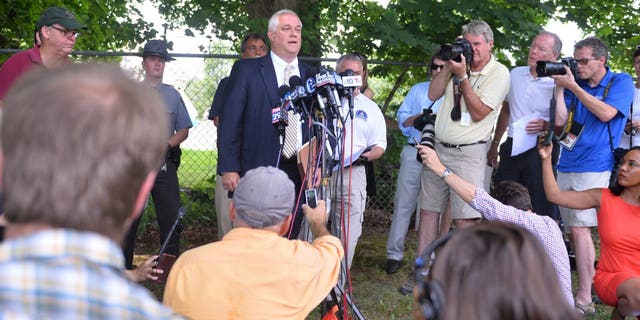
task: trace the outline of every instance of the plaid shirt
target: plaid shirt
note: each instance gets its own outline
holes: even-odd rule
[[[484,189],[477,187],[474,197],[470,204],[475,209],[481,213],[486,220],[509,222],[522,227],[539,239],[545,250],[548,254],[553,265],[557,272],[561,287],[566,298],[572,307],[574,303],[572,293],[570,267],[568,255],[561,231],[558,225],[552,218],[521,210],[503,204],[490,196]]]
[[[129,280],[124,273],[122,251],[117,244],[98,234],[65,229],[55,229],[35,233],[27,236],[6,240],[0,247],[0,317],[13,318],[18,314],[21,318],[48,319],[182,319],[155,299],[152,294],[143,287]]]

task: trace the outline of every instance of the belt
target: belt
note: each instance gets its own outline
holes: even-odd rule
[[[414,147],[417,145],[414,143],[408,143],[409,146]]]
[[[354,168],[357,167],[364,166],[364,163],[353,163],[350,165],[348,165],[343,168],[345,169],[349,169],[347,168],[354,167]]]
[[[441,145],[447,148],[459,148],[467,146],[475,145],[480,144],[484,144],[488,141],[477,141],[477,142],[462,144],[451,144],[443,142],[439,142]]]
[[[368,161],[361,158],[358,158],[358,159],[352,162],[351,164],[344,167],[345,168],[353,167],[364,166]]]

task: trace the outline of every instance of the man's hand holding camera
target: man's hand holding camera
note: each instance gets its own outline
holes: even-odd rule
[[[624,128],[624,133],[628,135],[636,135],[637,133],[637,131],[640,127],[640,120],[636,120],[630,121],[632,120],[627,120],[627,121]]]
[[[556,85],[559,87],[566,88],[572,91],[574,91],[573,90],[572,86],[577,87],[578,85],[569,67],[565,65],[564,68],[566,72],[565,74],[559,75],[551,75],[550,77],[555,80]]]
[[[327,215],[326,202],[323,200],[317,200],[317,206],[314,208],[312,208],[306,204],[302,204],[302,209],[306,219],[309,223],[312,233],[315,238],[330,234],[327,229],[326,225],[328,214]]]
[[[445,68],[443,69],[443,73],[446,71],[447,67],[450,69],[451,74],[456,78],[453,79],[464,79],[467,75],[467,65],[465,56],[461,54],[460,57],[460,62],[456,61],[453,59],[446,61],[445,62]]]

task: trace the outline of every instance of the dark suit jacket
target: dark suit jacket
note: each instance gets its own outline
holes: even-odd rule
[[[224,77],[226,78],[221,79],[216,90],[210,109],[208,117],[209,120],[213,120],[215,116],[219,116],[224,103],[224,94],[227,89],[227,85],[229,81],[229,77]]]
[[[224,106],[221,111],[217,145],[218,149],[218,173],[233,172],[239,172],[241,176],[248,170],[261,166],[276,166],[279,149],[279,132],[271,123],[271,110],[282,100],[278,95],[278,84],[271,55],[267,53],[266,57],[239,60],[233,66],[224,95]],[[302,80],[314,75],[312,68],[300,61],[298,66]],[[308,140],[308,130],[302,129],[303,143]]]

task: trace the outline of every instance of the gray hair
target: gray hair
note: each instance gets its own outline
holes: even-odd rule
[[[279,21],[279,17],[282,15],[286,14],[290,14],[296,16],[300,20],[297,14],[293,11],[289,9],[281,9],[272,15],[269,20],[268,25],[268,31],[274,31],[277,29]]]
[[[538,36],[544,35],[552,37],[554,41],[553,49],[553,52],[557,53],[561,53],[562,47],[562,42],[558,35],[552,32],[551,32],[544,30],[537,35]]]
[[[349,54],[346,54],[342,56],[337,60],[336,65],[336,70],[340,70],[340,66],[346,61],[355,61],[360,63],[363,67],[363,72],[364,70],[364,64],[365,60],[363,56],[360,54],[353,53]]]
[[[475,36],[479,35],[483,35],[484,39],[488,43],[494,40],[493,33],[491,28],[485,21],[481,20],[475,20],[466,25],[462,26],[462,35],[469,34],[475,35]]]
[[[605,65],[608,60],[608,48],[606,44],[600,39],[596,37],[592,36],[584,39],[578,42],[574,46],[574,50],[583,49],[581,48],[587,47],[591,48],[595,58],[605,57]]]

